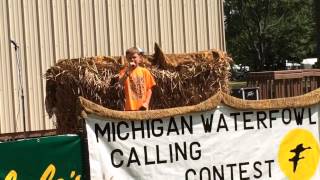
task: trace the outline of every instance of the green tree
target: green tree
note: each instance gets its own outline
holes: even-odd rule
[[[316,42],[315,33],[315,25],[313,17],[313,0],[225,0],[225,17],[227,50],[231,55],[236,63],[247,65],[254,71],[267,70],[274,70],[283,69],[286,60],[294,62],[299,62],[304,58],[309,57],[315,53]]]

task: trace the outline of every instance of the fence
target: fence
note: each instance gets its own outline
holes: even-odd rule
[[[51,129],[53,130],[44,130],[34,131],[22,132],[8,133],[0,134],[0,142],[11,141],[17,140],[20,139],[35,138],[39,137],[48,136],[57,135],[57,130],[55,129]]]
[[[259,95],[260,99],[268,99],[288,97],[296,96],[301,95],[316,89],[320,86],[320,69],[303,69],[301,70],[293,70],[277,71],[255,72],[251,72],[248,74],[247,85],[249,87],[259,87],[260,93]]]

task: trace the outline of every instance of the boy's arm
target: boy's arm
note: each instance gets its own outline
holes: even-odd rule
[[[131,62],[130,62],[127,67],[126,67],[124,71],[126,71],[122,74],[121,72],[119,77],[119,79],[120,77],[119,82],[122,86],[124,82],[129,75],[130,73],[133,69],[134,68],[136,67],[135,63]]]
[[[151,72],[147,70],[145,74],[146,81],[147,85],[147,89],[148,89],[146,93],[146,99],[142,106],[146,108],[148,111],[149,107],[149,106],[152,94],[152,89],[156,84],[156,83],[151,73],[149,73]]]
[[[119,79],[120,77],[119,82],[122,86],[124,82],[127,78],[132,70],[133,66],[131,64],[131,62],[128,67],[126,67],[123,74],[121,72],[119,77]]]
[[[149,105],[152,94],[152,90],[150,89],[148,89],[146,93],[146,99],[142,106],[146,108],[148,110],[149,109]]]
[[[127,68],[123,74],[120,74],[119,78],[119,82],[122,86],[123,85],[125,80],[126,80],[129,75],[129,68]]]

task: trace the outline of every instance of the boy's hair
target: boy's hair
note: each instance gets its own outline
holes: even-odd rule
[[[132,47],[126,50],[126,56],[135,54],[136,53],[140,55],[143,55],[143,52],[141,51],[142,50],[136,47]]]

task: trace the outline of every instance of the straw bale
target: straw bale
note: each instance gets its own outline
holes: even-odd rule
[[[121,56],[113,57],[98,56],[94,57],[74,59],[69,59],[61,60],[47,71],[45,75],[47,81],[46,90],[46,110],[51,118],[54,114],[57,118],[58,131],[63,132],[75,132],[82,128],[81,122],[77,121],[77,117],[76,100],[81,96],[95,103],[114,110],[121,110],[124,105],[122,87],[117,85],[118,81],[118,74],[121,69],[127,65],[125,57]],[[157,84],[154,88],[150,104],[150,109],[160,109],[177,107],[195,105],[209,98],[219,91],[229,93],[228,80],[230,76],[229,70],[232,59],[224,52],[217,50],[199,51],[201,52],[178,54],[165,54],[156,43],[154,54],[145,56],[142,66],[148,68],[155,78]]]

